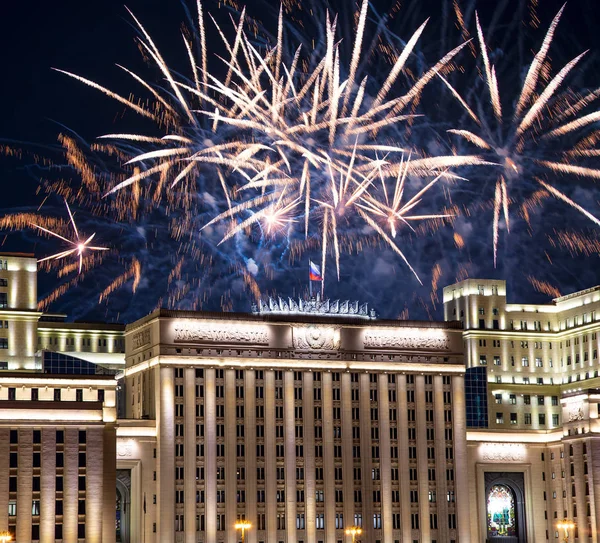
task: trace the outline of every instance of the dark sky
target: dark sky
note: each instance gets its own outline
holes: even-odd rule
[[[52,2],[34,0],[30,1],[4,1],[0,10],[0,48],[3,60],[0,90],[0,140],[28,142],[32,144],[53,145],[63,124],[88,140],[114,129],[123,108],[93,90],[52,71],[51,67],[63,68],[89,78],[127,96],[128,84],[114,64],[119,63],[135,69],[143,69],[130,18],[121,0],[59,0]],[[600,84],[600,64],[597,59],[600,54],[600,11],[595,0],[572,0],[568,3],[551,55],[554,60],[565,62],[584,49],[591,49],[586,70],[594,76],[596,85]],[[178,0],[129,0],[127,6],[140,18],[172,65],[176,67],[181,60],[180,24],[186,16]],[[0,157],[0,213],[22,206],[38,205],[40,199],[34,194],[36,174],[24,162]],[[403,0],[399,17],[406,12],[412,21],[406,25],[413,30],[427,15],[438,21],[451,0]],[[502,36],[503,30],[510,27],[511,16],[516,10],[520,0],[477,0],[476,5],[484,20],[489,21],[500,7],[505,7],[499,18],[496,43],[511,41],[512,36]],[[539,28],[525,45],[525,54],[540,44],[548,24],[562,4],[562,0],[539,0],[538,15],[541,21]],[[565,293],[591,284],[581,284],[574,273],[560,275],[560,288]],[[35,245],[12,235],[1,248],[13,250],[35,250]],[[600,275],[587,274],[584,282],[600,282]],[[592,261],[580,261],[576,266],[597,266],[597,257]],[[354,4],[347,0],[338,0],[338,4],[346,8]],[[455,34],[448,43],[453,46],[460,42]],[[249,12],[259,2],[248,0]],[[222,21],[226,16],[223,10],[215,10]],[[429,38],[433,38],[436,28],[432,23]],[[376,2],[380,7],[394,2]],[[214,8],[216,0],[205,2]],[[523,68],[515,65],[515,74]],[[260,10],[266,3],[260,2]]]

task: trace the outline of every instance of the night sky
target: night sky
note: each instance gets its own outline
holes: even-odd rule
[[[132,87],[115,66],[115,62],[143,72],[145,67],[135,41],[135,32],[122,0],[61,0],[57,2],[4,2],[0,14],[0,49],[3,59],[0,93],[0,143],[51,154],[59,133],[68,128],[88,141],[109,131],[135,131],[140,121],[106,96],[52,71],[51,67],[63,68],[100,83],[126,96]],[[352,297],[373,303],[384,317],[397,317],[405,306],[413,318],[441,317],[440,306],[430,306],[431,262],[439,261],[444,271],[438,287],[454,282],[458,263],[464,261],[472,277],[485,275],[508,280],[509,299],[524,298],[529,301],[547,301],[550,297],[536,292],[528,278],[532,276],[549,282],[564,294],[600,283],[597,252],[588,257],[574,256],[564,249],[552,249],[547,241],[554,225],[550,216],[543,235],[522,230],[501,242],[500,265],[494,270],[489,249],[491,231],[477,223],[465,250],[459,252],[452,247],[438,258],[424,258],[427,251],[443,251],[438,244],[427,240],[418,242],[407,256],[417,260],[425,287],[419,287],[399,261],[387,252],[349,260],[340,285],[331,278],[330,297]],[[585,75],[575,75],[580,88],[600,87],[600,11],[595,0],[570,0],[550,52],[554,71],[583,50],[591,49],[581,68]],[[173,68],[185,70],[187,60],[182,54],[180,27],[186,15],[178,0],[131,0],[126,4],[142,21]],[[34,210],[42,200],[35,192],[41,172],[28,157],[20,159],[0,157],[0,215],[17,210]],[[89,304],[78,312],[76,296],[55,303],[51,309],[68,312],[75,317],[132,320],[153,309],[158,301],[156,291],[148,284],[137,293],[138,300],[101,305]],[[450,0],[404,0],[395,24],[404,39],[429,15],[433,19],[422,40],[432,46],[424,51],[431,63],[441,49],[439,34],[443,3],[451,4]],[[553,17],[563,3],[559,0],[538,0],[539,29],[523,28],[523,65],[519,65],[520,54],[513,51],[509,80],[523,76]],[[503,36],[503,28],[513,28],[510,17],[519,1],[477,0],[476,4],[485,26],[498,10],[497,5],[507,6],[500,14],[494,41],[499,65],[505,51],[497,44],[515,45],[518,36]],[[263,290],[287,295],[301,290],[306,282],[304,263],[290,265],[291,275],[279,267],[273,277],[256,278]],[[0,250],[36,252],[39,257],[56,247],[44,241],[42,248],[33,234],[0,233]],[[600,215],[597,186],[587,179],[579,195],[593,214]],[[563,228],[572,226],[597,236],[592,222],[583,222],[575,212],[558,206],[558,215],[567,214]],[[249,303],[244,289],[235,291],[233,309],[248,310]],[[211,0],[205,4],[220,22],[227,23],[228,12]],[[90,280],[82,293],[99,292],[103,287],[102,274],[98,274],[98,284]],[[55,285],[55,277],[40,276],[41,296]],[[229,287],[217,281],[213,286],[214,304],[205,308],[218,308],[219,293]],[[461,43],[459,34],[447,35],[448,49]],[[355,3],[340,0],[336,4],[349,14]],[[248,10],[264,9],[265,2],[247,1]],[[382,11],[394,2],[374,2]],[[399,21],[404,11],[408,14],[408,22]],[[543,259],[549,253],[553,264]]]

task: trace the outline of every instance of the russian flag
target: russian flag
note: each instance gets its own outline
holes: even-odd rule
[[[320,267],[316,264],[309,260],[309,280],[312,281],[323,281],[323,277],[322,276]]]

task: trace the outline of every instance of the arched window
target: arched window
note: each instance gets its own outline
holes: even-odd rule
[[[516,528],[515,499],[512,489],[505,485],[493,485],[489,491],[487,503],[487,514],[488,536],[492,537],[511,536],[513,537],[517,535]]]

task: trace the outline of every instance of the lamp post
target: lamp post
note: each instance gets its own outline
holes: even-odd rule
[[[351,535],[352,537],[352,543],[355,543],[355,540],[357,535],[361,535],[362,531],[363,530],[359,527],[355,526],[350,527],[345,530],[346,535]]]
[[[242,543],[244,543],[245,539],[245,531],[251,528],[251,523],[247,521],[242,520],[242,521],[237,522],[234,526],[236,530],[241,530],[242,540],[241,538]]]
[[[571,530],[575,528],[575,524],[571,521],[566,518],[565,517],[562,521],[558,522],[556,526],[559,530],[563,529],[564,531],[564,540],[563,538],[564,543],[568,543],[569,541],[569,530]]]
[[[12,535],[8,532],[0,532],[0,543],[8,543],[12,541]]]

